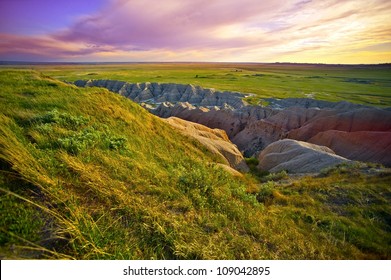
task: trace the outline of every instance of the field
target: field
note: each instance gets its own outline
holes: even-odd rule
[[[100,88],[80,88],[61,82],[89,78],[115,79],[133,82],[144,81],[195,83],[207,87],[256,93],[260,97],[304,96],[316,92],[315,97],[331,100],[344,100],[386,106],[391,104],[389,70],[357,68],[347,71],[342,67],[323,68],[304,66],[279,67],[271,65],[184,65],[161,64],[157,65],[143,64],[123,65],[37,65],[10,70],[8,66],[0,70],[0,258],[99,259],[391,259],[391,170],[377,165],[360,163],[339,166],[314,176],[290,176],[285,173],[265,174],[257,171],[255,158],[246,159],[252,171],[238,178],[218,167],[216,157],[197,142],[186,137],[130,100]]]
[[[60,80],[73,81],[80,79],[110,79],[131,82],[151,82],[192,84],[219,90],[236,91],[255,94],[246,101],[252,104],[258,104],[262,98],[271,97],[279,98],[296,97],[309,97],[322,100],[335,101],[347,101],[355,103],[384,107],[391,107],[391,65],[385,65],[322,65],[300,64],[267,64],[209,63],[163,63],[159,64],[153,63],[136,63],[132,64],[76,64],[19,66],[23,68],[33,69]]]

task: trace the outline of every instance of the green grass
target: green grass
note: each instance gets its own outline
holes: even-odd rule
[[[228,90],[255,94],[248,97],[247,101],[252,104],[258,104],[262,98],[312,97],[316,99],[332,101],[349,101],[355,103],[384,107],[391,107],[391,66],[352,66],[277,64],[199,63],[143,63],[139,64],[109,64],[87,65],[43,65],[25,66],[32,68],[52,77],[62,80],[71,81],[82,79],[110,79],[131,82],[151,82],[192,84],[219,90]]]
[[[79,88],[66,84],[35,71],[17,70],[13,71],[0,71],[0,198],[1,202],[0,223],[0,258],[104,259],[391,259],[391,203],[390,170],[366,165],[343,166],[323,172],[319,177],[293,177],[286,174],[257,174],[255,169],[242,177],[234,177],[216,165],[218,159],[197,142],[186,137],[130,100],[100,88]],[[250,158],[249,163],[253,168],[258,162]]]

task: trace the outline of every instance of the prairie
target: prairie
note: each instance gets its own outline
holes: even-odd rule
[[[18,67],[33,69],[60,80],[73,81],[81,79],[108,79],[132,82],[149,82],[176,83],[200,85],[205,88],[214,88],[218,90],[228,90],[255,94],[247,99],[248,103],[257,104],[267,97],[281,98],[294,97],[309,97],[321,100],[334,101],[344,101],[381,107],[391,107],[391,68],[390,64],[378,65],[341,65],[287,64],[282,63],[270,64],[245,63],[124,63],[120,64],[56,64],[20,66]]]

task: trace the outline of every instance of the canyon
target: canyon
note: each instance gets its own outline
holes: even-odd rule
[[[315,169],[318,171],[325,167],[349,160],[379,163],[391,167],[391,108],[379,108],[350,103],[345,101],[339,102],[322,101],[309,98],[293,98],[279,99],[269,98],[262,100],[267,106],[249,105],[243,100],[250,95],[237,92],[219,91],[212,89],[205,89],[200,86],[166,83],[130,83],[112,80],[80,80],[73,83],[78,87],[102,87],[128,98],[138,103],[153,114],[162,118],[174,117],[205,126],[212,129],[219,129],[225,132],[227,137],[226,142],[232,142],[245,157],[259,157],[260,161],[259,168],[263,170],[276,171],[276,167],[265,163],[265,151],[276,149],[267,147],[280,140],[289,139],[297,141],[290,143],[290,147],[283,145],[288,151],[293,145],[302,151],[303,142],[309,143],[303,146],[317,152],[317,156],[328,157],[323,160],[330,163]],[[301,165],[296,162],[297,166],[305,165],[314,161],[313,157],[301,157]],[[193,130],[192,134],[196,136],[194,124],[190,126]],[[182,130],[190,124],[181,123]],[[177,119],[168,122],[179,124]],[[300,172],[305,169],[296,168],[296,172]],[[290,172],[295,172],[295,168],[290,168]],[[246,170],[241,164],[240,170]],[[229,166],[237,168],[234,163]],[[328,147],[326,152],[323,147]],[[267,158],[271,161],[270,154]],[[242,162],[239,156],[238,162]]]

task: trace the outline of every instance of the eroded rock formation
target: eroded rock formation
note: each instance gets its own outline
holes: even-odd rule
[[[284,170],[290,173],[317,173],[326,168],[331,167],[344,162],[349,162],[346,158],[336,155],[330,148],[291,139],[283,139],[275,142],[267,146],[260,154],[258,158],[259,162],[258,169],[273,172],[278,172]]]
[[[246,95],[235,92],[222,92],[191,85],[148,83],[140,83],[132,84],[124,82],[105,80],[76,81],[77,86],[100,86],[120,94],[140,103],[153,114],[163,118],[176,117],[210,127],[224,130],[230,139],[246,157],[256,156],[269,145],[279,140],[288,138],[326,146],[334,150],[337,154],[352,160],[378,162],[391,167],[391,109],[382,109],[346,102],[333,102],[316,100],[307,98],[266,99],[270,106],[247,106],[241,99]]]
[[[152,83],[148,82],[144,83],[130,83],[112,80],[78,80],[74,84],[81,87],[103,87],[129,98],[137,102],[149,102],[155,104],[166,102],[187,102],[191,104],[195,104],[201,106],[223,106],[226,104],[234,108],[239,108],[244,106],[242,99],[245,95],[237,92],[217,91],[213,89],[205,89],[199,86],[168,83]]]
[[[332,114],[325,115],[310,119],[299,127],[290,131],[287,137],[290,138],[305,141],[317,135],[318,133],[330,130],[344,131],[348,132],[365,131],[386,131],[391,130],[391,114],[389,111],[373,108],[364,108],[362,109],[358,109],[346,111],[344,110],[335,110],[330,113]]]
[[[350,159],[368,162],[379,162],[387,166],[391,166],[391,131],[359,131],[351,132],[332,130],[326,130],[328,131],[320,132],[308,140],[308,142],[329,147],[337,154]]]
[[[197,140],[211,152],[216,155],[227,165],[237,170],[242,171],[248,171],[249,169],[247,165],[244,160],[243,156],[237,148],[229,139],[225,131],[218,129],[212,129],[200,124],[195,123],[191,122],[175,117],[171,117],[165,120],[165,121],[180,131],[185,135],[192,138]]]

